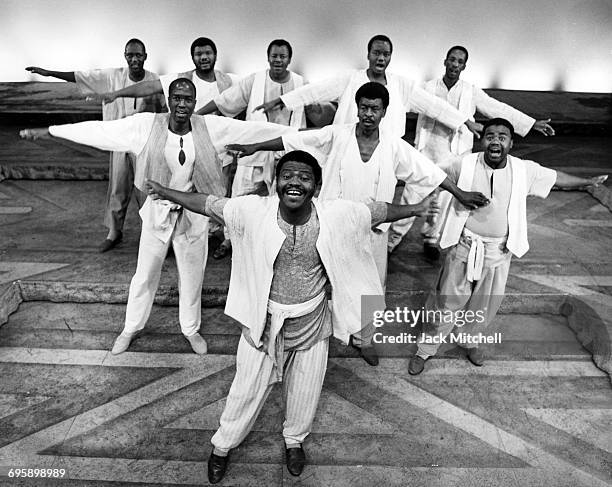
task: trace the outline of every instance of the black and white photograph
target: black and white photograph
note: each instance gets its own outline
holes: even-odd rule
[[[326,0],[0,0],[0,486],[71,487],[267,486],[375,487],[612,487],[612,171],[612,2],[608,0]]]

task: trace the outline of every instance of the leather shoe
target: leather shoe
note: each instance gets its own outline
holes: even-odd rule
[[[298,448],[286,448],[286,462],[287,468],[290,474],[294,476],[299,476],[302,472],[304,468],[306,459],[304,450],[301,444]]]
[[[416,355],[411,358],[409,362],[408,369],[410,375],[417,375],[421,373],[424,369],[424,367],[426,360],[419,356]]]
[[[115,341],[111,350],[111,354],[116,355],[120,354],[126,351],[129,347],[131,343],[141,332],[136,332],[128,336],[122,334],[118,335]]]
[[[117,237],[116,238],[112,240],[107,238],[99,245],[98,250],[99,253],[104,253],[116,247],[122,240],[122,232],[119,232]]]
[[[375,347],[371,345],[366,347],[360,347],[354,344],[353,337],[354,336],[350,336],[349,345],[353,348],[359,351],[360,357],[367,363],[372,366],[377,366],[379,363],[379,358]]]
[[[229,455],[224,457],[216,455],[212,451],[208,461],[208,480],[211,484],[215,484],[221,481],[225,475],[229,458]]]
[[[471,348],[467,350],[467,357],[470,362],[476,366],[481,366],[483,365],[485,361],[484,359],[484,355],[483,351],[478,348]]]
[[[436,245],[433,245],[429,243],[425,242],[423,246],[423,251],[425,258],[431,261],[437,261],[440,257],[440,251],[437,247]]]

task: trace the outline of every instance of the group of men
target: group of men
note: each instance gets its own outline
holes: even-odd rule
[[[109,106],[117,105],[137,111],[143,98],[164,94],[169,113],[104,114],[104,120],[22,130],[22,138],[59,137],[122,154],[111,159],[111,169],[117,165],[132,178],[114,207],[112,177],[107,214],[124,215],[132,184],[140,191],[142,226],[136,271],[130,285],[124,330],[116,339],[111,353],[123,353],[147,322],[167,251],[172,244],[179,274],[179,320],[182,332],[196,353],[207,353],[207,343],[199,333],[202,284],[207,255],[209,217],[226,227],[222,254],[234,248],[226,310],[243,328],[237,352],[237,368],[208,463],[209,482],[217,483],[225,476],[229,454],[248,434],[274,383],[282,381],[286,412],[283,428],[288,472],[299,476],[306,462],[302,443],[310,431],[326,371],[329,336],[357,347],[370,365],[378,364],[370,318],[361,316],[361,296],[378,296],[383,310],[388,248],[395,246],[417,215],[427,218],[425,250],[434,259],[438,247],[449,248],[437,283],[428,300],[428,308],[449,311],[487,309],[486,319],[468,332],[479,333],[492,321],[502,300],[512,254],[521,257],[527,250],[526,196],[546,197],[552,186],[571,189],[602,183],[605,177],[585,179],[568,175],[508,155],[516,132],[523,135],[532,130],[555,135],[547,120],[537,121],[487,96],[483,91],[459,79],[469,57],[466,48],[455,46],[445,55],[445,75],[422,88],[406,78],[386,72],[393,48],[390,38],[378,34],[368,42],[368,67],[311,85],[287,69],[293,54],[288,41],[274,40],[267,49],[269,68],[238,81],[214,69],[217,51],[211,39],[198,38],[190,50],[196,70],[158,78],[143,71],[144,45],[134,38],[126,44],[127,69],[122,76],[114,72],[60,73],[30,66],[30,71],[77,82],[87,94],[93,92]],[[409,365],[410,374],[418,374],[437,349],[427,337],[451,333],[454,323],[424,324],[423,339]],[[416,149],[403,140],[406,113],[419,112]],[[109,233],[100,250],[109,250],[121,240],[122,218],[108,218]],[[229,199],[226,167],[238,154],[239,160]],[[482,351],[471,344],[466,356],[474,365],[483,365]],[[483,139],[483,152],[471,153],[474,133]],[[392,204],[398,180],[405,184],[400,204]],[[480,125],[473,120],[476,109],[491,119]],[[322,128],[304,131],[307,117]],[[246,121],[232,120],[246,108]]]

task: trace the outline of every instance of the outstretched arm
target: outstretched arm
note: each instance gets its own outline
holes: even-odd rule
[[[541,133],[545,136],[555,136],[555,131],[549,123],[552,120],[549,118],[545,120],[537,120],[530,129]]]
[[[280,137],[261,142],[249,144],[229,144],[225,146],[228,151],[234,151],[238,153],[238,157],[243,157],[251,155],[259,151],[280,151],[285,149],[282,138]]]
[[[266,102],[256,107],[253,111],[262,110],[267,114],[268,113],[273,110],[277,108],[281,109],[285,107],[284,103],[280,97],[277,98],[268,102]]]
[[[204,214],[206,201],[209,195],[205,193],[189,193],[170,189],[148,179],[145,184],[145,191],[152,199],[157,200],[161,199],[171,201],[180,205],[184,208],[199,214]]]
[[[432,194],[427,197],[420,202],[416,204],[399,205],[395,204],[386,203],[386,207],[387,209],[385,223],[392,222],[402,219],[418,216],[430,216],[439,213],[439,204]]]
[[[118,90],[106,93],[92,94],[87,96],[88,101],[102,102],[109,103],[121,97],[138,98],[145,97],[157,94],[163,94],[162,84],[159,79],[156,80],[142,81]]]
[[[589,178],[584,178],[568,174],[561,171],[557,171],[557,177],[553,189],[564,190],[585,190],[590,187],[596,186],[606,181],[609,175],[602,175]]]
[[[42,76],[49,77],[54,77],[69,82],[76,82],[75,77],[74,71],[65,72],[50,70],[34,66],[29,66],[25,68],[25,70]]]
[[[194,113],[197,115],[206,115],[214,113],[218,111],[218,108],[214,100],[212,100],[202,107],[197,111]]]

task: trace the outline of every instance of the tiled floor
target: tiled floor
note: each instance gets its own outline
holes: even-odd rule
[[[407,375],[407,360],[415,346],[389,348],[379,367],[372,368],[335,340],[331,347],[328,371],[313,431],[305,443],[309,463],[300,478],[291,477],[284,466],[281,430],[283,409],[278,388],[274,390],[252,432],[233,454],[224,485],[414,486],[600,486],[612,484],[612,390],[609,376],[596,367],[559,310],[560,294],[568,293],[591,303],[597,310],[609,310],[612,304],[611,212],[587,193],[555,192],[546,200],[529,200],[530,253],[512,264],[506,303],[495,323],[504,340],[488,350],[488,362],[479,369],[468,363],[461,351],[448,344],[419,377]],[[115,357],[107,352],[123,321],[125,292],[135,266],[139,223],[133,208],[129,215],[125,241],[115,251],[101,255],[94,250],[102,236],[101,211],[105,182],[4,180],[0,188],[0,289],[21,278],[25,300],[0,329],[0,475],[0,485],[74,486],[167,485],[205,485],[209,440],[216,427],[233,374],[238,328],[217,306],[203,309],[203,328],[211,353],[203,358],[192,354],[179,330],[177,308],[156,305],[145,334],[126,353]],[[582,174],[611,172],[608,139],[559,138],[552,141],[525,141],[516,147],[518,155]],[[390,259],[389,300],[395,306],[419,300],[432,283],[437,269],[422,258],[418,240],[414,232]],[[206,273],[206,294],[222,299],[229,277],[229,261],[211,261]],[[6,477],[9,467],[65,469],[63,480]],[[168,258],[161,278],[170,304],[176,293],[175,260]],[[601,312],[604,325],[612,314]]]

